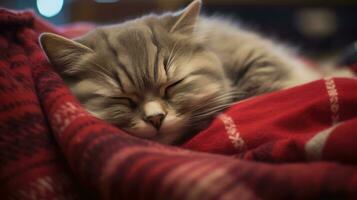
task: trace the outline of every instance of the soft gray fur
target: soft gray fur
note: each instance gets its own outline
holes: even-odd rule
[[[162,15],[149,15],[117,25],[101,27],[97,28],[86,35],[73,41],[54,34],[47,33],[42,35],[40,42],[49,59],[56,67],[62,77],[89,112],[122,128],[134,135],[164,143],[171,144],[178,143],[205,127],[213,117],[236,101],[268,92],[288,87],[314,79],[316,76],[306,77],[308,69],[282,47],[278,46],[256,34],[242,29],[224,19],[199,17],[201,1],[196,0],[185,9],[175,13],[166,13]]]

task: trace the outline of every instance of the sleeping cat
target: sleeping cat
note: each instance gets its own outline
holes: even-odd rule
[[[246,30],[223,19],[200,16],[201,0],[195,0],[183,10],[173,13],[167,13],[160,15],[148,15],[116,25],[99,27],[82,37],[72,40],[50,33],[44,33],[40,38],[40,42],[49,59],[71,90],[90,113],[115,125],[136,136],[168,144],[178,144],[207,126],[214,116],[237,101],[261,94],[293,86],[316,79],[320,76],[300,62],[285,48],[252,32]]]

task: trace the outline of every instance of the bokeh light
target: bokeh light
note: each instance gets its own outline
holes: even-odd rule
[[[46,17],[52,17],[56,15],[62,10],[64,2],[64,0],[37,0],[37,8],[40,14]]]

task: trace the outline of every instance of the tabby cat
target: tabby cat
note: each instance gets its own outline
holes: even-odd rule
[[[178,144],[207,126],[214,116],[229,106],[234,102],[261,94],[289,87],[316,79],[318,75],[296,59],[293,53],[289,53],[289,49],[275,43],[241,27],[221,18],[200,16],[201,0],[195,0],[183,10],[176,12],[170,12],[159,15],[151,14],[123,23],[110,26],[99,27],[80,38],[72,40],[50,33],[41,34],[40,41],[41,45],[49,59],[71,90],[90,113],[119,127],[136,136],[168,144]]]

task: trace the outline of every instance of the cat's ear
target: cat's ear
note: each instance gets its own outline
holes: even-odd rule
[[[52,33],[43,33],[39,40],[42,48],[46,54],[51,63],[55,65],[56,69],[60,74],[65,75],[70,75],[76,72],[76,64],[81,57],[90,54],[94,51],[88,47],[84,45],[74,41]]]
[[[193,2],[189,4],[186,8],[178,12],[173,14],[173,18],[174,22],[170,30],[170,32],[171,32],[192,33],[194,31],[196,23],[200,14],[201,6],[202,3],[201,0],[194,0]]]

